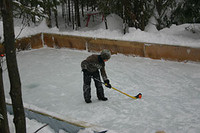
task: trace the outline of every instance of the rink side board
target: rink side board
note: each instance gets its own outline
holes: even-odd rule
[[[70,121],[54,116],[50,115],[50,114],[38,111],[33,109],[29,109],[25,107],[24,109],[26,117],[30,119],[33,119],[41,123],[44,123],[51,127],[54,131],[58,133],[61,129],[67,132],[71,133],[75,133],[79,132],[79,130],[87,128],[94,128],[94,133],[99,133],[98,127],[94,127],[96,126],[95,125],[89,124],[85,122],[81,121],[78,121],[74,122]],[[12,115],[13,115],[13,112],[12,105],[8,103],[6,104],[7,112]],[[95,128],[98,130],[98,131],[95,130]]]

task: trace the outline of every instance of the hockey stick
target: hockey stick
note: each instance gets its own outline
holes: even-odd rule
[[[113,87],[110,87],[113,89],[129,97],[133,99],[139,99],[137,98],[141,99],[142,98],[142,94],[140,92],[138,95],[134,96],[129,95]],[[92,76],[93,79],[105,85],[106,87],[107,84],[93,77]]]

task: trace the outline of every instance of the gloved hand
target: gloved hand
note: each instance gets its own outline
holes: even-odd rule
[[[108,79],[104,81],[106,87],[111,88],[112,87],[109,80]]]

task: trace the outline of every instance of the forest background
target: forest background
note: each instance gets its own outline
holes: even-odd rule
[[[44,17],[46,21],[49,28],[55,26],[59,29],[59,21],[58,17],[61,15],[65,23],[65,29],[71,28],[77,30],[86,25],[81,25],[81,19],[87,20],[89,15],[93,16],[97,14],[101,14],[105,21],[106,30],[109,28],[106,23],[106,16],[112,13],[116,14],[123,19],[123,23],[124,35],[127,31],[127,27],[133,27],[138,28],[145,31],[145,27],[149,22],[149,20],[153,18],[156,21],[152,21],[153,25],[155,25],[158,31],[164,28],[169,27],[173,24],[178,24],[178,25],[186,23],[200,23],[200,1],[196,0],[18,0],[14,2],[14,17],[22,19],[22,24],[29,25],[33,22],[36,26]],[[58,10],[62,10],[62,14],[59,14]]]

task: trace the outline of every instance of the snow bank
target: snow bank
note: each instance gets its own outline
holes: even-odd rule
[[[200,25],[198,24],[189,24],[177,25],[173,25],[169,28],[166,28],[162,30],[158,31],[156,30],[155,25],[151,24],[146,27],[146,31],[141,31],[141,30],[130,27],[129,31],[130,32],[124,35],[123,36],[122,27],[122,19],[118,16],[114,14],[110,14],[107,18],[108,25],[109,29],[105,31],[105,24],[106,23],[102,22],[98,25],[97,25],[92,28],[86,28],[84,27],[78,31],[74,31],[68,30],[60,32],[59,29],[55,28],[48,28],[45,21],[42,21],[40,25],[32,28],[33,27],[25,27],[19,37],[23,37],[32,35],[43,32],[48,33],[54,33],[68,35],[84,36],[88,37],[101,38],[106,38],[118,40],[135,41],[145,42],[150,43],[167,44],[172,45],[176,45],[192,47],[200,47]],[[0,21],[0,31],[1,41],[3,41],[3,28],[2,21]],[[15,28],[15,32],[16,36],[18,35],[22,27],[20,26],[16,26]],[[194,28],[195,32],[195,33],[191,32]],[[189,29],[188,31],[188,27],[193,27]],[[154,22],[153,18],[152,17],[152,22]]]

